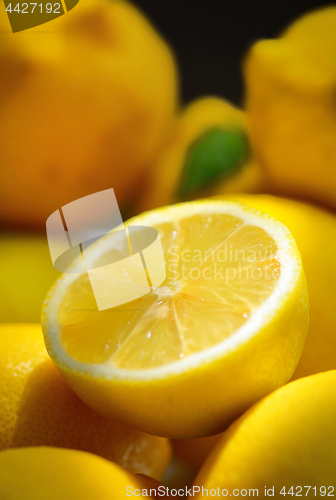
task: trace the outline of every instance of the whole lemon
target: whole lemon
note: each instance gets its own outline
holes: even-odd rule
[[[282,222],[291,232],[295,239],[302,258],[307,280],[310,308],[310,322],[308,334],[302,355],[292,378],[296,378],[336,368],[336,316],[332,305],[336,292],[336,264],[335,259],[336,237],[336,216],[331,213],[308,204],[273,196],[263,195],[233,195],[234,199],[263,212]]]
[[[171,124],[175,110],[177,90],[175,63],[169,48],[139,11],[127,2],[115,0],[84,0],[65,15],[35,29],[11,34],[3,3],[0,10],[1,26],[8,24],[8,32],[3,34],[0,51],[0,143],[2,170],[0,190],[0,223],[43,227],[49,215],[61,206],[81,197],[110,187],[114,188],[118,201],[122,205],[137,194],[139,181],[148,164],[159,148]]]
[[[141,493],[149,492],[157,489],[157,483],[148,477],[133,474],[117,465],[92,454],[73,450],[45,447],[31,447],[22,449],[10,450],[0,452],[0,500],[80,500],[91,500],[95,498],[101,500],[120,500],[126,498],[127,492],[135,494],[139,498],[145,498]]]
[[[263,171],[253,158],[249,140],[245,113],[227,101],[218,97],[210,97],[206,96],[193,101],[181,110],[167,139],[167,143],[153,161],[148,172],[147,186],[144,190],[140,206],[144,210],[188,199],[192,199],[224,192],[261,192],[263,184]]]
[[[160,478],[168,465],[171,455],[169,442],[165,439],[152,436],[103,418],[85,405],[68,386],[49,357],[45,348],[40,324],[11,324],[9,325],[0,325],[0,378],[2,382],[0,390],[0,450],[11,448],[38,446],[49,446],[74,449],[91,452],[113,461],[133,472],[140,473]]]
[[[336,208],[336,115],[335,98],[336,76],[336,7],[332,6],[309,14],[301,18],[288,28],[279,39],[258,41],[251,49],[245,63],[246,95],[246,104],[252,143],[257,159],[265,170],[268,187],[274,194],[282,194],[309,199]]]
[[[40,322],[42,303],[49,289],[60,274],[53,267],[49,252],[46,236],[37,234],[17,233],[8,233],[2,232],[0,236],[0,323],[19,322]]]
[[[226,496],[251,496],[266,497],[266,487],[269,496],[278,499],[284,498],[285,494],[310,498],[334,495],[336,483],[335,469],[336,457],[336,435],[335,430],[336,408],[336,370],[317,374],[290,383],[274,392],[253,407],[224,433],[221,441],[209,457],[194,482],[200,489],[194,498],[202,498],[202,487],[208,490],[219,489],[224,497],[222,490],[226,490]]]

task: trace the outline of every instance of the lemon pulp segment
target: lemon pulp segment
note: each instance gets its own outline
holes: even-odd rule
[[[58,318],[61,328],[61,341],[68,354],[80,362],[109,365],[130,370],[135,370],[159,367],[185,358],[199,351],[215,346],[231,336],[248,321],[256,310],[273,292],[281,273],[281,265],[277,256],[278,246],[265,230],[238,217],[223,213],[201,213],[172,221],[153,224],[159,233],[164,253],[166,269],[166,279],[159,287],[142,297],[122,305],[103,311],[98,310],[88,276],[82,275],[70,284],[65,293],[58,312]]]

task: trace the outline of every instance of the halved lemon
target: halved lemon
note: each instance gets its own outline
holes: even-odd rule
[[[58,368],[73,389],[86,404],[104,416],[156,435],[174,437],[199,437],[218,433],[255,402],[289,380],[300,358],[308,327],[308,296],[301,258],[293,238],[284,225],[265,215],[238,203],[219,200],[203,200],[161,208],[130,219],[125,226],[152,227],[158,231],[163,251],[166,277],[160,285],[139,298],[99,312],[88,274],[82,271],[81,259],[75,260],[66,273],[61,276],[48,294],[43,308],[42,321],[47,350]],[[105,235],[87,249],[84,260],[88,269],[98,268],[113,254],[122,253],[129,242],[121,230],[119,241],[115,231]],[[105,293],[118,298],[119,286],[106,286]],[[110,276],[100,267],[100,284],[109,283]]]

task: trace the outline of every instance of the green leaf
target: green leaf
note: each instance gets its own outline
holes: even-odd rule
[[[191,145],[186,157],[186,161],[183,169],[179,186],[177,192],[178,197],[183,199],[191,196],[201,190],[214,184],[218,181],[229,177],[237,172],[243,165],[249,153],[249,143],[246,135],[242,130],[216,129],[207,130],[207,132]]]

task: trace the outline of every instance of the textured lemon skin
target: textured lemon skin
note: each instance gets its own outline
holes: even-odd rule
[[[61,500],[72,500],[76,499],[89,500],[96,498],[100,500],[122,499],[126,498],[126,488],[131,487],[135,490],[149,489],[157,486],[153,480],[144,476],[137,476],[117,465],[92,454],[78,451],[48,447],[32,447],[0,452],[0,500]],[[146,498],[141,495],[137,498]]]
[[[336,369],[336,319],[335,312],[332,306],[332,301],[336,294],[336,266],[335,259],[336,237],[336,217],[331,213],[308,204],[278,197],[263,195],[239,195],[232,196],[232,199],[239,201],[253,208],[266,213],[283,223],[291,232],[294,237],[301,255],[307,280],[310,308],[310,319],[309,330],[303,352],[293,378],[297,378],[324,371]]]
[[[48,294],[42,310],[42,324],[46,347],[57,367],[77,395],[89,406],[103,416],[158,436],[174,438],[189,438],[209,436],[223,431],[230,423],[261,398],[287,382],[293,374],[302,352],[308,328],[309,318],[309,307],[306,281],[300,257],[293,239],[291,250],[299,266],[299,273],[291,287],[291,292],[284,297],[274,313],[265,322],[258,332],[245,342],[217,357],[211,357],[197,366],[189,365],[187,369],[139,379],[130,372],[123,378],[112,375],[108,378],[94,373],[85,368],[71,368],[69,360],[63,361],[57,350],[57,341],[55,335],[55,304],[51,301],[56,289],[65,277],[61,277]],[[150,212],[129,220],[129,224],[145,224],[151,214]],[[204,201],[177,205],[172,210],[182,210],[187,214],[187,205],[191,207],[208,202]],[[159,220],[171,207],[165,207],[151,213]]]
[[[167,143],[152,163],[146,187],[139,206],[139,212],[179,201],[176,194],[188,152],[193,143],[210,130],[217,128],[237,129],[247,132],[247,122],[245,113],[228,102],[222,99],[208,96],[198,99],[189,104],[178,116]],[[202,195],[213,195],[224,192],[261,192],[263,184],[263,171],[250,155],[240,170],[235,174],[224,180],[219,180],[214,184],[191,198],[196,198]]]
[[[251,49],[245,62],[244,69],[246,84],[246,106],[252,142],[257,159],[265,170],[267,188],[276,194],[294,196],[314,201],[336,208],[336,145],[335,141],[336,127],[335,89],[336,81],[336,8],[333,6],[307,15],[295,22],[279,39],[258,41]]]
[[[0,378],[2,382],[0,392],[0,449],[35,446],[52,446],[77,449],[91,452],[113,461],[134,472],[141,473],[160,478],[168,465],[171,455],[170,445],[166,440],[145,434],[103,418],[90,409],[76,396],[63,379],[50,359],[44,346],[41,326],[36,324],[12,324],[10,325],[0,325]]]
[[[177,81],[175,64],[169,48],[139,11],[127,2],[115,0],[84,0],[66,15],[35,29],[13,35],[9,30],[4,35],[0,51],[0,69],[2,76],[0,86],[0,147],[2,158],[2,177],[0,189],[0,220],[2,224],[44,227],[47,217],[61,206],[81,197],[110,187],[114,188],[119,204],[124,205],[138,190],[139,180],[162,143],[173,119],[177,102]],[[2,3],[0,15],[2,24],[6,21],[6,12]]]
[[[313,375],[290,383],[271,394],[252,408],[225,432],[221,441],[209,457],[195,480],[195,485],[202,485],[206,488],[227,488],[231,494],[234,488],[259,488],[259,496],[264,497],[264,487],[275,488],[274,498],[283,498],[280,492],[285,485],[286,491],[293,486],[295,494],[297,486],[336,486],[335,466],[336,460],[336,437],[335,430],[336,408],[336,370]],[[311,490],[307,498],[315,498],[314,492]],[[302,496],[307,492],[303,487]],[[195,498],[201,498],[200,494]]]
[[[0,236],[0,317],[0,323],[19,322],[40,322],[42,303],[49,289],[60,274],[53,268],[46,236],[20,233],[16,234],[3,232]]]

